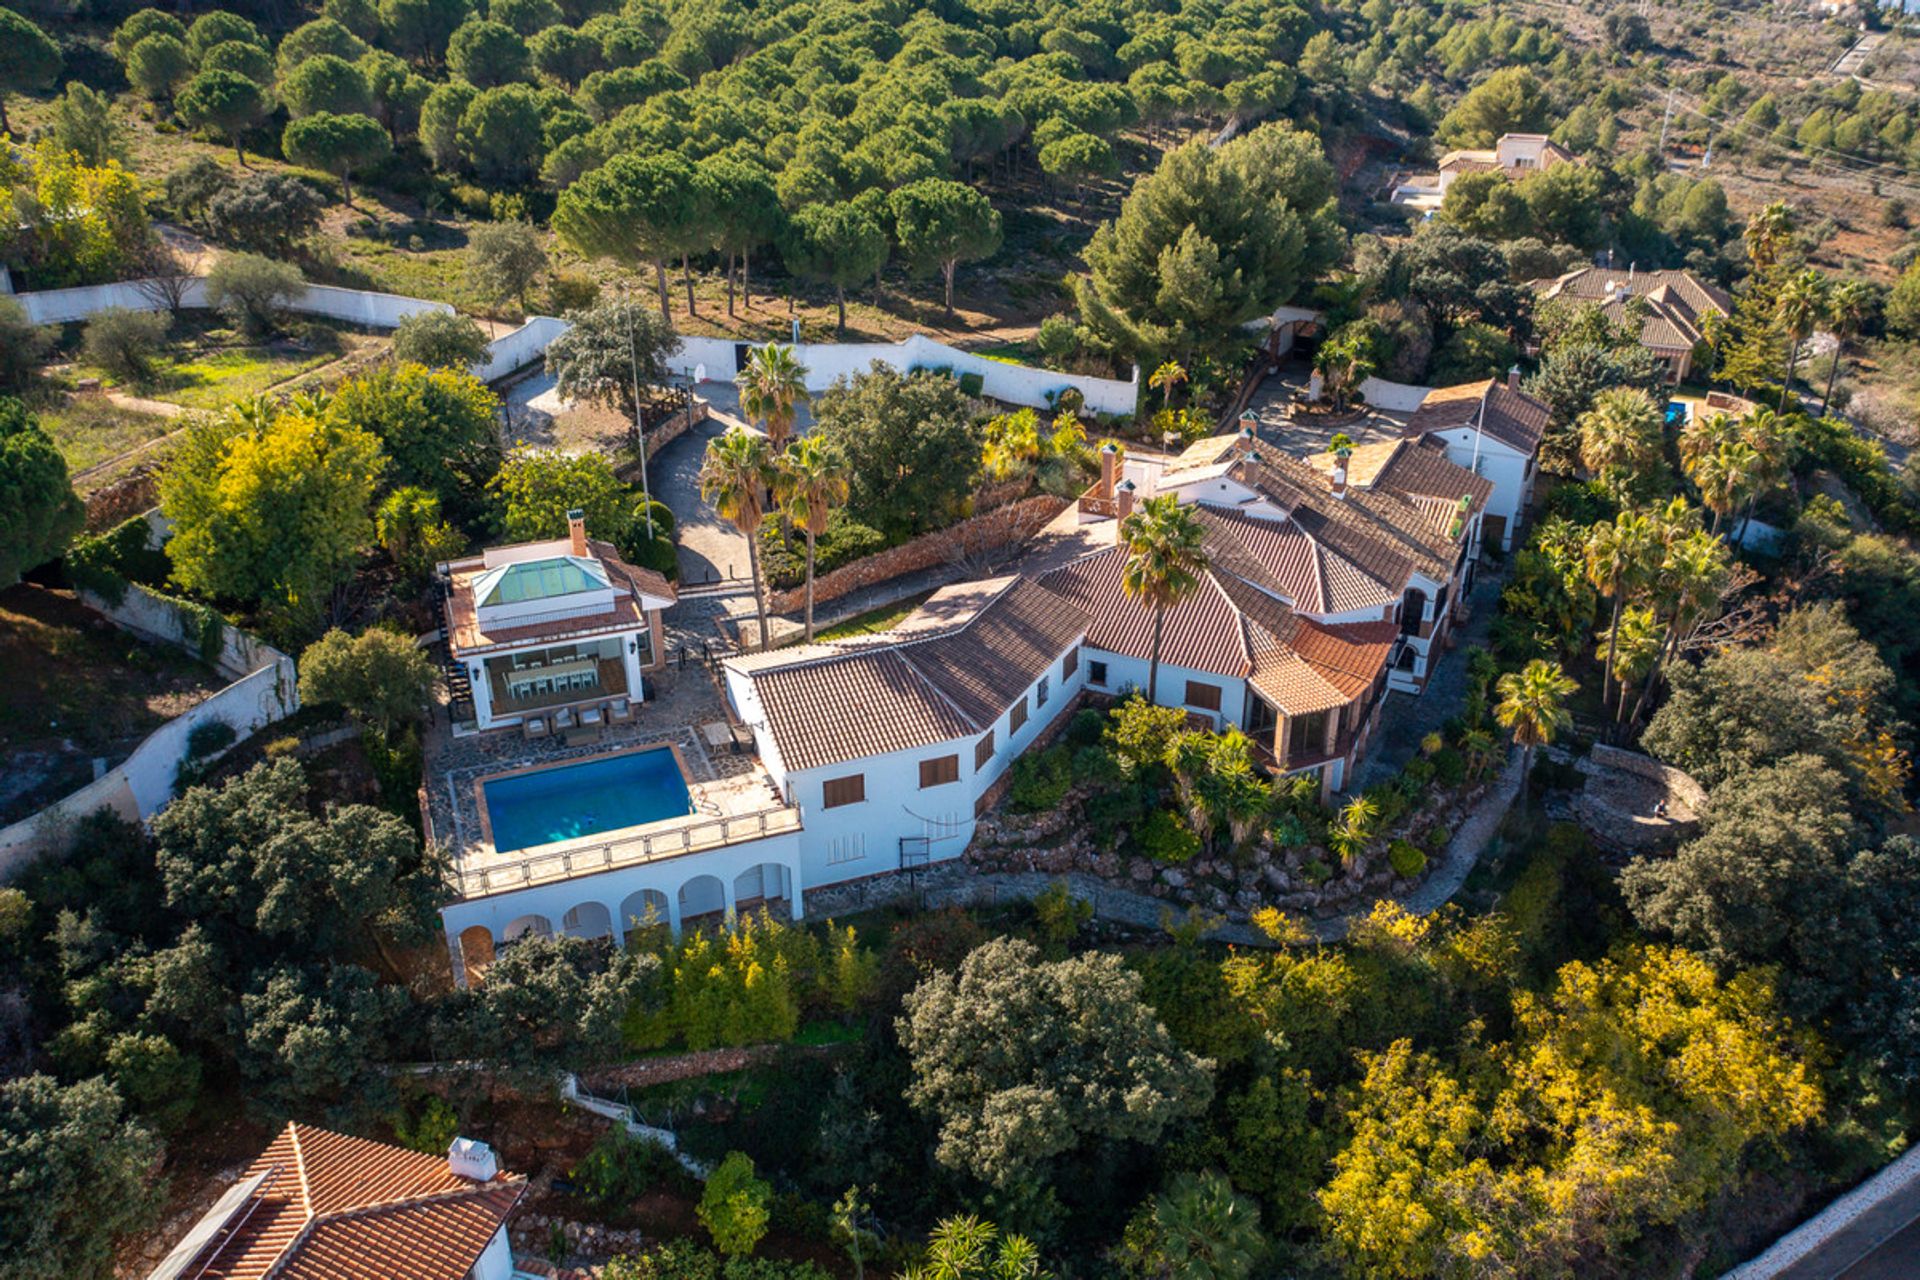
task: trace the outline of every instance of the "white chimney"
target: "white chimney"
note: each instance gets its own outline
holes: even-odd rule
[[[573,556],[579,558],[588,558],[588,551],[583,509],[576,508],[568,511],[567,516],[571,546],[570,551]]]
[[[1136,487],[1131,479],[1120,482],[1116,489],[1116,511],[1115,532],[1116,542],[1124,541],[1124,535],[1121,525],[1133,512],[1135,503]]]
[[[453,1175],[477,1182],[490,1182],[499,1173],[495,1155],[488,1144],[479,1140],[456,1136],[449,1148],[447,1157],[449,1170]]]
[[[1335,460],[1331,480],[1331,494],[1335,499],[1345,500],[1348,474],[1348,462],[1351,451],[1344,448],[1335,452]]]

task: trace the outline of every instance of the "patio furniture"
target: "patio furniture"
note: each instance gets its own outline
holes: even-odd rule
[[[547,736],[548,730],[547,722],[542,717],[532,717],[523,721],[523,732],[525,737],[529,739],[543,738]]]
[[[506,691],[511,698],[597,688],[599,684],[599,661],[592,657],[561,662],[542,667],[527,667],[507,673],[505,680]]]
[[[597,706],[590,706],[582,709],[579,713],[579,722],[582,727],[598,728],[604,724],[604,716],[601,708]]]
[[[576,726],[565,731],[563,735],[564,742],[570,747],[597,742],[602,738],[604,730],[600,723]]]
[[[742,751],[751,749],[753,744],[753,737],[752,732],[745,724],[731,725],[732,744],[734,753],[738,754]]]
[[[709,748],[716,750],[732,746],[732,737],[729,725],[724,721],[705,722],[701,727],[702,737]]]
[[[613,723],[627,723],[633,719],[633,712],[632,707],[628,699],[621,697],[613,700],[608,706],[608,720]]]
[[[556,712],[553,718],[553,727],[556,732],[562,732],[575,726],[575,716],[570,708],[562,708]]]

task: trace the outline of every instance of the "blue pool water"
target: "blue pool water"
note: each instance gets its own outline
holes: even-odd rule
[[[671,750],[663,747],[494,779],[481,784],[496,850],[505,852],[592,835],[689,814],[692,808],[688,787]]]

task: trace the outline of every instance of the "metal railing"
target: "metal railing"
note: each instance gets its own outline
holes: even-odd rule
[[[457,869],[455,880],[462,898],[480,897],[716,849],[802,829],[800,809],[782,806],[718,818],[691,816],[671,826],[633,835],[603,840],[581,840],[543,848],[519,858],[484,866]]]

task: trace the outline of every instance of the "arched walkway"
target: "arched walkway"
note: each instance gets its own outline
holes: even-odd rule
[[[567,935],[590,939],[611,938],[614,932],[610,912],[604,904],[596,901],[588,901],[579,904],[567,911],[562,921],[562,931]]]
[[[495,942],[491,932],[485,925],[474,925],[462,930],[458,936],[459,952],[462,967],[465,971],[465,985],[470,986],[483,978],[495,955]]]
[[[510,942],[529,934],[542,937],[551,936],[553,931],[551,923],[545,916],[533,914],[518,918],[508,924],[502,932],[503,941]]]
[[[740,874],[734,881],[734,899],[737,911],[743,913],[767,908],[775,917],[791,918],[791,877],[787,866],[779,863],[759,863]]]
[[[673,919],[666,893],[656,889],[643,889],[627,897],[621,905],[618,925],[623,941],[630,945],[634,931],[651,926],[671,927]]]
[[[691,878],[680,886],[677,896],[678,917],[682,926],[693,917],[711,915],[723,915],[731,906],[726,885],[715,875],[703,874]]]

